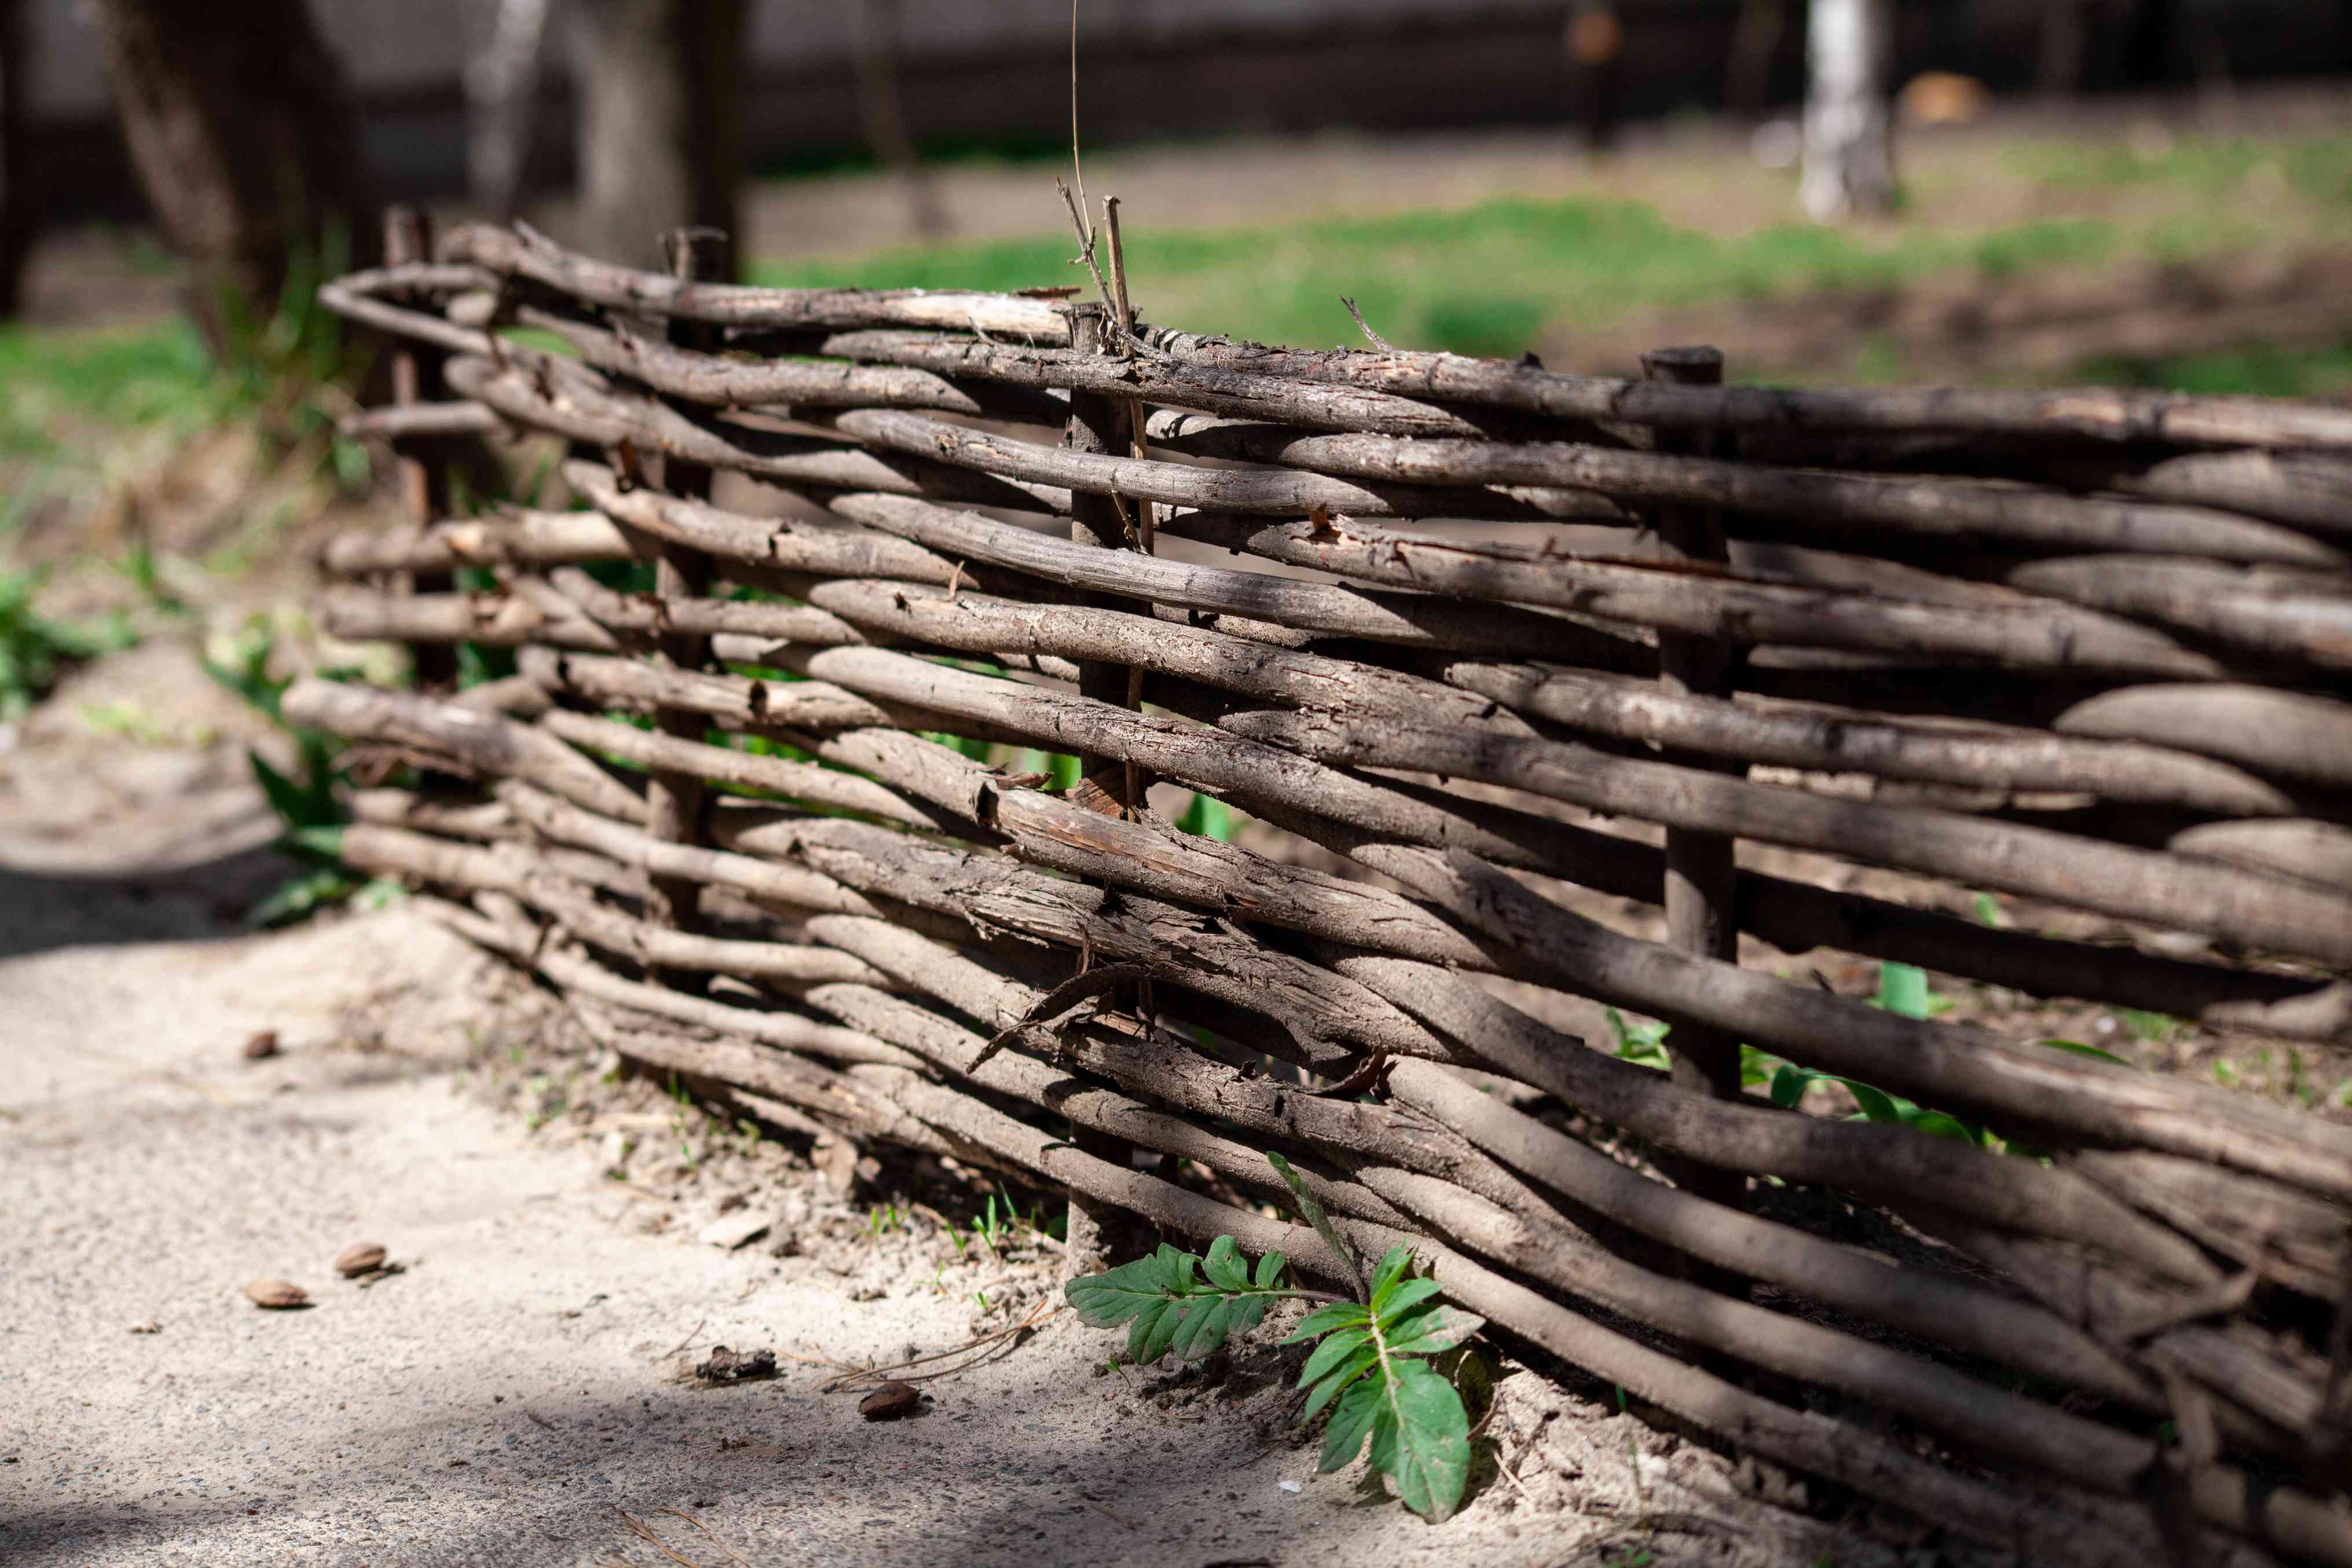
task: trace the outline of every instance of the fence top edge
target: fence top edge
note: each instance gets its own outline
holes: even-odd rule
[[[2252,447],[2284,451],[2352,448],[2352,409],[2315,402],[2090,387],[2035,391],[1959,387],[1790,389],[1747,385],[1708,386],[1563,374],[1530,363],[1488,360],[1442,352],[1290,349],[1168,328],[1144,327],[1136,336],[1147,352],[1189,366],[1253,371],[1284,379],[1341,384],[1544,416],[1675,427],[1769,431],[1982,434],[2122,446],[2188,448]],[[477,224],[459,226],[440,239],[433,278],[416,277],[411,286],[450,288],[468,267],[497,277],[521,277],[593,305],[737,326],[788,330],[891,326],[1005,336],[1039,347],[1070,342],[1066,308],[1052,299],[975,290],[797,289],[696,283],[588,258],[528,228]]]

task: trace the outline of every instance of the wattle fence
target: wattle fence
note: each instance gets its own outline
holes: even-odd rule
[[[324,291],[331,306],[396,342],[398,402],[352,421],[396,447],[415,525],[332,541],[322,622],[336,636],[415,646],[415,687],[299,683],[287,717],[353,741],[353,764],[425,782],[357,793],[345,858],[416,881],[449,925],[536,972],[625,1056],[734,1094],[785,1128],[954,1155],[1071,1193],[1074,1248],[1119,1213],[1345,1275],[1312,1232],[1265,1216],[1285,1153],[1364,1252],[1412,1238],[1454,1300],[1691,1428],[2043,1563],[2352,1561],[2347,1331],[2352,1330],[2352,1129],[2296,1108],[1831,992],[1801,955],[1824,949],[2019,993],[2177,1016],[2341,1062],[2352,1016],[2352,408],[2102,391],[1774,391],[1725,385],[1707,350],[1663,351],[1633,382],[1429,353],[1280,350],[1136,324],[1124,299],[705,285],[709,237],[679,236],[674,278],[600,265],[526,231],[469,226]],[[446,519],[435,452],[453,435],[553,435],[576,510]],[[1668,1072],[1545,1022],[1593,1001],[1667,1021]],[[1233,844],[1151,810],[1149,790],[1171,785],[1270,825]],[[513,649],[514,674],[459,687],[456,646]],[[1976,919],[1977,893],[2003,895],[2027,923]],[[1792,1110],[1779,1102],[1816,1074],[1848,1081]]]

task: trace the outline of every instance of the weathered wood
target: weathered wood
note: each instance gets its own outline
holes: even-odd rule
[[[520,510],[496,521],[457,521],[379,531],[350,531],[331,536],[320,555],[321,566],[330,574],[351,577],[383,573],[446,571],[458,566],[539,565],[628,561],[635,549],[626,535],[608,519],[594,513]]]
[[[1050,303],[1003,295],[956,291],[835,289],[793,290],[687,281],[592,260],[562,249],[520,225],[513,231],[477,224],[459,227],[442,238],[437,258],[532,279],[578,300],[613,309],[728,325],[797,330],[893,325],[971,330],[1045,342],[1066,342],[1066,324]]]
[[[1131,1147],[1194,1161],[1252,1198],[1281,1196],[1264,1153],[1286,1153],[1361,1249],[1411,1241],[1463,1304],[1748,1449],[1888,1496],[2036,1561],[2144,1564],[2159,1549],[2143,1500],[2161,1486],[2163,1531],[2214,1530],[2249,1553],[2352,1564],[2326,1320],[2352,1253],[2352,1135],[2291,1109],[1885,1011],[1737,965],[1733,936],[1920,964],[1945,975],[2322,1041],[2352,1037],[2352,723],[2347,415],[2299,405],[2128,394],[1819,393],[1594,380],[1430,353],[1279,351],[1155,331],[1068,331],[1066,306],[1012,296],[732,289],[589,262],[530,234],[473,230],[445,252],[334,282],[326,303],[450,365],[458,403],[355,428],[501,427],[571,440],[565,479],[594,510],[415,526],[330,542],[328,628],[412,645],[512,645],[522,674],[446,699],[298,685],[288,716],[484,788],[359,796],[347,855],[475,901],[424,908],[538,972],[601,1041],[806,1137],[885,1140],[1053,1184],[1093,1218],[1290,1248],[1307,1275],[1346,1271],[1313,1237],[1136,1170]],[[1742,1043],[2024,1138],[2052,1160],[2010,1158],[1917,1129],[1780,1111],[1739,1088]],[[1755,1177],[1831,1189],[1987,1262],[2022,1287],[1885,1263],[1738,1206]],[[1712,1055],[1702,1093],[1542,1025],[1574,997],[1662,1017],[1677,1059]],[[1895,870],[1905,896],[1952,907],[1979,888],[2029,899],[2011,930],[1810,881],[1816,854]],[[1180,833],[1142,798],[1151,780],[1206,793],[1258,819],[1235,845]],[[1670,942],[1634,941],[1554,900],[1548,878],[1664,909]],[[1092,790],[1060,795],[973,742],[1089,758]],[[698,494],[722,468],[798,492],[788,518]],[[496,591],[395,595],[382,578],[493,565]],[[2144,952],[2084,915],[2213,940],[2204,959]],[[656,561],[653,594],[616,593],[583,564]],[[1625,1317],[1706,1365],[1681,1365],[1593,1321]],[[1803,1415],[1726,1382],[1754,1372],[1804,1391]],[[1219,567],[1152,553],[1155,533],[1233,551]],[[1734,873],[1733,837],[1803,851]],[[734,750],[726,731],[787,741],[809,762]],[[1746,1304],[1746,1280],[1795,1297],[1787,1313]],[[2158,1452],[2144,1432],[2164,1415],[2189,1439]],[[2020,1373],[2106,1403],[2055,1405]],[[1888,1419],[1956,1456],[1872,1436]],[[1003,434],[1072,424],[1064,447]],[[571,354],[507,335],[552,328]]]
[[[1633,759],[1612,758],[1570,742],[1515,739],[1468,731],[1339,721],[1309,712],[1232,715],[1221,725],[1237,734],[1332,763],[1428,770],[1510,785],[1605,812],[1635,814],[1673,826],[1720,831],[2098,910],[2162,927],[2204,931],[2250,947],[2309,956],[2334,963],[2352,963],[2352,899],[2231,868],[2195,864],[2163,854],[1939,810],[1825,798],[1811,793]]]
[[[1272,348],[1207,335],[1156,329],[1142,333],[1145,342],[1179,362],[1571,419],[1614,421],[1664,427],[1781,430],[1944,431],[1992,436],[2061,437],[2122,444],[2166,443],[2194,447],[2352,447],[2352,414],[2311,404],[2284,404],[2255,397],[2204,396],[2093,388],[2030,392],[1955,389],[1784,390],[1741,386],[1707,388],[1562,374],[1537,368],[1441,353],[1318,351]]]
[[[1939,658],[2024,668],[2074,669],[2179,678],[2189,672],[2218,673],[2221,663],[2152,629],[2099,612],[2021,598],[2009,605],[1932,603],[1840,589],[1780,584],[1619,559],[1603,561],[1549,555],[1537,548],[1420,536],[1351,522],[1335,528],[1189,511],[1171,518],[1166,531],[1200,542],[1373,582],[1413,584],[1432,591],[1574,609],[1581,614],[1696,637],[1731,636],[1738,640]],[[861,518],[887,528],[877,515]]]
[[[1739,958],[1734,837],[1685,825],[1669,825],[1664,839],[1664,902],[1669,942],[1681,951],[1736,964]],[[1660,635],[1658,689],[1667,698],[1726,699],[1731,694],[1736,668],[1748,650],[1723,638]],[[1697,1026],[1678,1032],[1671,1055],[1675,1082],[1719,1099],[1736,1099],[1742,1093],[1740,1044],[1738,1035]],[[1708,569],[1727,569],[1730,559],[1721,512],[1681,504],[1660,509],[1652,519],[1658,559]],[[1720,384],[1723,355],[1710,347],[1661,350],[1643,357],[1645,378],[1680,384]],[[1714,1169],[1684,1169],[1696,1189],[1719,1203],[1738,1204],[1744,1196],[1744,1183],[1724,1181]],[[1668,749],[1664,757],[1679,765],[1744,775],[1744,765]],[[1691,454],[1712,437],[1669,431],[1660,434],[1661,447],[1671,454]]]
[[[2053,728],[2064,734],[2146,741],[2237,763],[2263,774],[2308,782],[2337,789],[2352,789],[2352,703],[2307,694],[2233,684],[2147,684],[2103,693],[2069,709],[2053,721]]]
[[[2242,561],[2341,567],[2346,552],[2291,528],[2208,509],[2080,497],[2043,487],[1940,478],[1898,478],[1736,462],[1669,448],[1647,452],[1562,443],[1523,444],[1468,439],[1412,439],[1376,434],[1312,434],[1292,427],[1164,414],[1150,426],[1156,447],[1193,456],[1272,464],[1361,481],[1437,486],[1534,487],[1583,490],[1616,502],[1722,509],[1744,516],[1795,519],[1839,542],[1868,542],[1886,531],[1922,540],[1996,540],[2041,549],[2153,552]]]

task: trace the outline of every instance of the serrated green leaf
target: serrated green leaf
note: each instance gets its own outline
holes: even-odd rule
[[[1406,1275],[1412,1259],[1412,1252],[1409,1246],[1399,1244],[1383,1255],[1375,1270],[1370,1288],[1370,1303],[1376,1315],[1385,1308],[1387,1296]]]
[[[1300,1213],[1344,1265],[1356,1283],[1360,1295],[1367,1294],[1362,1267],[1355,1253],[1333,1227],[1323,1207],[1291,1164],[1280,1153],[1268,1154],[1268,1161],[1291,1192]]]
[[[1469,1454],[1467,1414],[1454,1387],[1424,1363],[1409,1360],[1391,1363],[1395,1373],[1384,1407],[1391,1413],[1394,1425],[1391,1459],[1384,1468],[1397,1485],[1401,1501],[1433,1522],[1442,1522],[1458,1508],[1468,1478]]]
[[[1302,1423],[1310,1421],[1339,1393],[1372,1368],[1379,1360],[1377,1348],[1367,1343],[1328,1371],[1310,1390],[1300,1417]]]
[[[1454,1308],[1443,1306],[1408,1320],[1391,1334],[1389,1347],[1391,1355],[1425,1355],[1453,1349],[1480,1331],[1485,1325],[1484,1318]]]
[[[1241,1257],[1238,1245],[1230,1235],[1217,1237],[1212,1244],[1203,1260],[1202,1272],[1210,1282],[1220,1289],[1229,1291],[1244,1291],[1252,1288],[1247,1264]]]
[[[1162,1291],[1155,1257],[1145,1257],[1098,1274],[1074,1279],[1065,1286],[1065,1296],[1084,1323],[1098,1328],[1111,1328],[1130,1321],[1148,1305],[1161,1299]]]
[[[1181,1360],[1199,1360],[1213,1352],[1224,1342],[1231,1322],[1231,1299],[1217,1297],[1200,1298],[1186,1308],[1171,1342],[1171,1349]]]
[[[1283,1253],[1277,1250],[1265,1254],[1258,1263],[1254,1280],[1255,1287],[1260,1289],[1270,1289],[1276,1287],[1286,1260]]]
[[[1309,1313],[1282,1342],[1286,1345],[1298,1343],[1344,1327],[1367,1323],[1370,1320],[1364,1308],[1358,1303],[1342,1301],[1328,1304]]]
[[[1395,1322],[1441,1291],[1442,1288],[1434,1279],[1420,1279],[1401,1281],[1389,1291],[1385,1309],[1376,1306],[1376,1314],[1385,1332],[1393,1333]]]
[[[1185,1304],[1180,1300],[1163,1300],[1139,1316],[1129,1342],[1129,1361],[1142,1366],[1156,1362],[1167,1353],[1182,1321]]]
[[[1333,1406],[1318,1466],[1320,1472],[1328,1473],[1344,1467],[1354,1459],[1383,1407],[1383,1385],[1378,1377],[1359,1382],[1349,1387]]]
[[[1341,1329],[1326,1336],[1310,1355],[1298,1379],[1297,1387],[1306,1387],[1319,1380],[1349,1356],[1371,1343],[1371,1334],[1369,1327]]]

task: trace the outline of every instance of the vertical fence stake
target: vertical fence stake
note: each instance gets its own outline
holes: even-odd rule
[[[1735,840],[1727,835],[1669,828],[1665,835],[1664,907],[1670,944],[1684,951],[1727,962],[1738,962]],[[1669,1037],[1673,1079],[1677,1084],[1719,1099],[1735,1100],[1742,1093],[1739,1039],[1729,1033],[1678,1022]],[[1659,638],[1661,687],[1668,692],[1726,697],[1733,690],[1733,669],[1742,652],[1719,640],[1662,633]],[[1698,508],[1661,508],[1651,518],[1663,558],[1716,564],[1728,563],[1729,554],[1720,513]],[[1725,363],[1719,349],[1697,346],[1661,349],[1643,355],[1644,378],[1684,384],[1719,385]],[[1677,1183],[1719,1202],[1737,1205],[1744,1201],[1744,1178],[1685,1161],[1674,1171]],[[1714,455],[1719,439],[1711,432],[1660,431],[1658,450]],[[1682,765],[1745,772],[1701,756],[1669,752],[1667,758]]]
[[[1097,1270],[1140,1248],[1143,1228],[1131,1214],[1074,1195],[1068,1208],[1064,1278]],[[1076,451],[1127,455],[1135,436],[1128,400],[1074,390],[1064,444]],[[1108,548],[1132,548],[1135,542],[1118,500],[1077,490],[1072,497],[1071,539],[1076,542]],[[1080,665],[1080,693],[1114,705],[1130,705],[1130,671],[1124,666],[1090,662]],[[1082,303],[1068,307],[1073,347],[1080,353],[1101,353],[1112,340],[1107,315],[1100,304]],[[1127,799],[1129,770],[1101,757],[1080,755],[1080,777],[1116,796],[1123,807],[1139,806],[1141,780],[1137,776],[1137,799]],[[1074,1126],[1071,1141],[1078,1149],[1127,1169],[1133,1152],[1128,1140]]]
[[[433,437],[401,437],[393,438],[400,511],[404,522],[420,529],[446,517],[449,504],[444,466],[433,456]],[[395,339],[390,363],[391,397],[394,406],[409,406],[439,393],[439,371],[405,337]],[[383,252],[387,264],[399,265],[430,259],[430,220],[416,207],[394,205],[383,214]],[[421,641],[410,645],[415,681],[420,688],[451,688],[456,684],[457,670],[456,645]],[[451,573],[412,574],[407,591],[420,595],[452,592],[456,583]]]
[[[695,773],[656,769],[647,781],[648,828],[653,837],[667,842],[690,844],[700,840],[705,791],[703,781]],[[673,276],[683,281],[730,276],[727,234],[708,227],[687,227],[666,233],[661,239]],[[662,541],[655,552],[655,594],[661,605],[705,594],[711,576],[709,559],[690,547]],[[697,885],[689,879],[649,875],[646,918],[676,930],[692,931],[700,928]],[[655,663],[684,669],[705,668],[711,656],[709,637],[663,632],[654,637]],[[711,487],[712,472],[707,466],[670,460],[664,465],[663,488],[671,494],[707,500]],[[699,742],[709,726],[706,716],[660,708],[653,715],[657,732]],[[717,329],[705,323],[673,319],[668,329],[670,342],[704,353],[716,347]],[[698,984],[699,978],[665,971],[657,976],[672,984]]]

